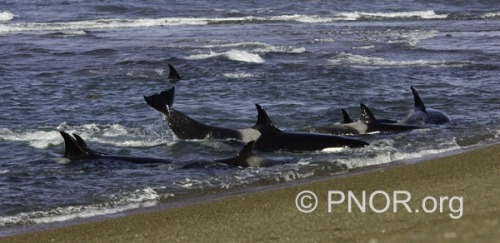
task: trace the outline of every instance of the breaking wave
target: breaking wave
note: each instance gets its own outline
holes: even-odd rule
[[[86,218],[114,214],[133,209],[149,207],[157,205],[160,199],[163,198],[174,197],[174,194],[158,195],[157,189],[148,187],[147,188],[130,192],[126,192],[113,195],[110,195],[111,200],[105,202],[88,205],[68,206],[59,207],[44,211],[21,212],[15,215],[0,217],[0,228],[15,226],[61,222],[69,220]]]
[[[27,142],[32,147],[43,149],[48,147],[62,144],[63,140],[58,131],[63,130],[69,133],[77,133],[86,140],[103,144],[108,144],[121,147],[151,147],[160,145],[165,143],[165,140],[162,134],[155,133],[154,131],[128,127],[118,124],[109,124],[105,125],[93,124],[87,124],[76,126],[70,126],[66,123],[62,123],[57,127],[53,129],[44,128],[36,129],[14,130],[6,128],[0,128],[0,141],[8,141]]]
[[[348,65],[366,67],[401,67],[420,66],[441,67],[439,66],[454,67],[462,67],[467,64],[460,63],[443,61],[427,60],[389,60],[379,57],[375,57],[365,56],[342,52],[337,55],[334,59],[330,59],[329,62],[332,65]]]
[[[237,50],[233,49],[232,50],[221,52],[220,53],[211,51],[209,53],[205,54],[197,54],[186,57],[185,58],[185,59],[192,60],[200,60],[214,58],[222,57],[226,58],[230,60],[251,63],[264,63],[265,61],[260,55],[241,50]]]
[[[221,24],[244,24],[267,23],[286,22],[309,23],[329,23],[341,21],[373,20],[376,21],[383,19],[421,19],[425,20],[432,19],[444,19],[448,18],[448,14],[438,14],[431,10],[424,11],[394,12],[345,12],[335,13],[331,15],[305,15],[297,14],[262,17],[252,16],[219,18],[197,17],[177,17],[155,18],[127,19],[102,19],[75,21],[59,22],[25,22],[9,23],[0,25],[0,33],[13,32],[46,31],[54,31],[77,30],[100,29],[135,28],[166,26],[179,26],[198,25]],[[9,21],[16,16],[8,11],[0,12],[0,21]],[[478,18],[487,18],[496,17],[498,13],[491,13],[484,16],[478,16]]]

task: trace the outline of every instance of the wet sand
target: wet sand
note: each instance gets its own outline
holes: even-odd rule
[[[500,242],[500,144],[463,153],[416,163],[377,168],[356,172],[349,176],[336,176],[318,181],[257,192],[244,193],[209,201],[111,219],[28,233],[11,237],[0,238],[0,242],[171,242],[179,241],[192,242],[248,242],[252,241],[301,242],[429,242]],[[310,213],[301,213],[296,206],[296,197],[302,190],[309,190],[315,193],[318,199],[316,209]],[[356,203],[352,201],[352,212],[348,212],[348,192],[354,193],[361,204],[362,192],[366,193],[366,211],[362,213]],[[314,205],[313,198],[297,200],[307,206]],[[341,193],[345,193],[345,202],[337,205],[332,203],[340,198]],[[411,195],[407,210],[404,203],[395,204],[394,199],[404,201]],[[330,201],[332,211],[328,212]]]

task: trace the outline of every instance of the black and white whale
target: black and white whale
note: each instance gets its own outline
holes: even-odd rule
[[[311,132],[326,133],[330,134],[339,135],[360,135],[374,133],[391,133],[409,131],[411,130],[423,128],[423,127],[408,125],[394,123],[393,120],[381,119],[376,119],[373,114],[367,106],[361,103],[360,106],[361,113],[361,117],[359,121],[355,122],[351,119],[346,111],[342,109],[344,120],[343,118],[344,123],[340,124],[331,124],[320,126],[313,127],[308,130]]]
[[[437,125],[449,123],[451,121],[448,117],[444,112],[434,109],[426,107],[423,102],[415,88],[411,85],[411,90],[413,94],[415,106],[406,116],[401,122],[407,124],[437,124]]]
[[[165,117],[170,128],[177,137],[181,139],[232,139],[246,143],[257,140],[260,134],[257,130],[252,128],[234,129],[220,127],[207,125],[197,121],[185,114],[173,108],[173,105],[175,93],[175,88],[173,87],[160,93],[159,93],[148,96],[144,96],[145,101],[152,107],[162,113]]]
[[[259,150],[268,151],[284,150],[291,151],[310,151],[321,150],[326,148],[343,147],[362,147],[368,145],[368,143],[358,140],[323,134],[307,133],[300,133],[284,132],[275,127],[272,123],[267,114],[260,105],[256,104],[258,115],[257,123],[253,127],[242,129],[232,129],[206,125],[191,118],[185,114],[172,108],[175,91],[174,87],[158,94],[154,94],[150,96],[144,96],[145,101],[152,107],[164,114],[169,126],[176,136],[181,139],[231,139],[245,143],[255,141],[254,147]]]
[[[168,64],[169,71],[168,80],[173,83],[174,83],[182,79],[181,77],[175,68],[170,64]]]
[[[354,122],[351,118],[350,116],[345,109],[341,109],[343,116],[343,124],[353,123]],[[376,120],[380,123],[398,123],[398,121],[396,120],[381,118],[377,118]]]
[[[170,164],[174,162],[174,160],[145,157],[123,156],[105,154],[100,152],[95,151],[89,148],[86,142],[77,134],[73,134],[73,136],[63,131],[60,131],[65,143],[65,152],[63,157],[71,161],[93,160],[100,161],[120,161],[138,164]],[[280,163],[285,163],[282,161],[266,159],[256,155],[251,151],[254,143],[253,141],[246,144],[237,155],[231,158],[209,161],[201,164],[214,163],[219,163],[228,165],[242,167],[265,167]],[[195,162],[182,167],[187,168],[196,167],[199,163]]]
[[[357,148],[369,145],[368,143],[360,140],[325,134],[301,132],[289,132],[283,131],[274,126],[273,122],[263,108],[258,104],[256,104],[258,112],[258,120],[256,124],[253,128],[258,130],[261,135],[255,142],[255,146],[258,150],[267,151],[276,151],[281,150],[297,152],[308,151],[317,151],[329,148],[337,148],[342,147]]]
[[[110,155],[103,153],[95,151],[89,148],[86,142],[77,134],[73,134],[73,136],[63,131],[59,131],[64,140],[65,148],[65,152],[63,157],[72,161],[85,160],[113,160],[124,161],[134,163],[144,164],[149,163],[158,163],[169,164],[174,161],[167,159],[161,159],[142,157],[120,156],[114,155]]]
[[[290,163],[290,161],[273,159],[270,159],[255,155],[252,151],[255,143],[255,140],[246,144],[240,151],[237,156],[228,159],[216,160],[216,162],[226,164],[233,166],[244,167],[269,167],[278,164]]]

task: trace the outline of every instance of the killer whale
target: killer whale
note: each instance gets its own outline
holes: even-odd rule
[[[245,145],[235,157],[227,159],[217,160],[215,162],[227,164],[232,166],[245,167],[269,167],[274,165],[279,164],[287,163],[287,161],[267,159],[256,155],[252,152],[255,142],[256,141],[251,141]]]
[[[425,106],[416,89],[412,86],[410,86],[414,99],[415,106],[412,110],[411,109],[403,120],[402,118],[402,123],[409,124],[437,124],[437,125],[449,123],[451,122],[448,116],[443,112],[435,109],[429,108]]]
[[[344,123],[340,124],[332,124],[320,126],[313,127],[309,129],[311,133],[312,132],[325,133],[337,135],[360,135],[372,133],[387,133],[400,132],[423,128],[423,127],[401,124],[397,124],[392,121],[394,120],[380,119],[376,119],[372,112],[365,104],[361,103],[360,106],[361,114],[361,118],[359,121],[355,122],[351,119],[346,111],[342,109]]]
[[[121,156],[105,154],[95,151],[89,148],[86,142],[77,134],[73,134],[73,136],[63,131],[59,131],[64,140],[65,150],[63,157],[71,161],[94,160],[106,160],[121,161],[139,164],[169,164],[173,163],[173,160],[167,159],[162,159],[146,157]],[[255,155],[252,151],[254,141],[253,141],[246,144],[239,152],[236,156],[226,159],[221,159],[212,161],[209,163],[217,163],[240,167],[267,167],[277,163],[277,161],[266,159]],[[189,164],[181,168],[190,168]],[[193,164],[197,165],[199,163],[191,163]]]
[[[167,159],[161,159],[141,157],[120,156],[114,155],[110,155],[103,153],[95,151],[89,148],[86,142],[77,134],[73,134],[73,136],[63,131],[59,131],[64,140],[65,148],[64,156],[63,157],[72,161],[85,160],[115,160],[141,164],[148,163],[156,163],[169,164],[174,161]]]
[[[144,96],[146,103],[163,114],[170,128],[177,137],[181,139],[230,139],[247,143],[256,140],[261,135],[258,131],[252,128],[234,129],[212,126],[204,124],[193,119],[184,113],[177,110],[172,107],[173,105],[175,93],[175,86],[169,89],[159,93],[148,96]]]
[[[345,109],[341,109],[343,116],[343,124],[353,123],[354,122],[351,118],[347,111]],[[380,118],[377,118],[376,120],[381,123],[398,123],[398,121],[396,120]]]
[[[168,78],[167,78],[170,82],[174,83],[182,79],[181,77],[175,68],[170,64],[168,64],[169,72]]]
[[[286,132],[276,128],[264,109],[259,104],[255,104],[258,111],[258,119],[254,128],[260,132],[261,136],[255,141],[255,146],[258,150],[267,151],[276,151],[280,150],[296,152],[309,151],[315,151],[322,150],[327,148],[342,147],[357,148],[369,145],[368,143],[360,140],[325,134],[301,132]]]

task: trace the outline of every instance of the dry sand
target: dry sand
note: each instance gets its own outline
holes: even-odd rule
[[[355,173],[351,176],[344,176],[272,190],[240,194],[215,200],[152,212],[148,212],[37,232],[28,233],[12,237],[0,238],[0,242],[173,242],[177,241],[194,242],[248,242],[252,241],[309,242],[500,242],[500,145],[493,145],[488,147],[446,157],[433,159],[419,163],[379,168],[363,173]],[[353,212],[349,214],[347,204],[333,205],[333,212],[328,213],[328,192],[332,190],[347,193],[351,191],[360,197],[364,190],[367,194],[367,203],[373,192],[380,190],[389,194],[391,201],[395,190],[411,193],[411,200],[408,204],[413,213],[409,213],[403,205],[399,203],[396,214],[391,203],[387,212],[380,213],[374,212],[385,208],[387,201],[382,193],[374,193],[374,211],[367,205],[366,213],[362,213],[358,208],[353,205]],[[295,201],[297,194],[304,190],[310,190],[318,196],[318,206],[313,213],[301,213],[296,207]],[[443,200],[442,214],[438,205],[435,213],[425,213],[421,202],[428,196],[436,198],[438,204],[441,197],[447,196],[449,200]],[[432,202],[429,198],[425,207],[432,210]],[[302,201],[307,205],[313,202],[307,198]],[[405,199],[405,194],[399,194],[398,199]],[[460,204],[459,196],[463,198]]]

